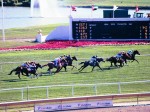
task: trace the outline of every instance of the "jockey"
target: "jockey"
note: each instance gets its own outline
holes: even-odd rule
[[[123,53],[124,53],[126,52],[122,51],[118,53],[115,57],[119,60],[121,59]]]
[[[69,55],[67,55],[66,58],[67,60],[71,60],[71,56]]]
[[[132,50],[128,50],[127,52],[131,58],[131,55],[132,57],[133,51]]]
[[[90,64],[91,63],[95,64],[97,59],[97,56],[92,56],[90,60]]]
[[[62,57],[59,57],[54,59],[54,63],[56,67],[60,64],[60,61]]]
[[[21,67],[23,67],[28,68],[29,66],[29,62],[26,62],[22,64]]]
[[[29,67],[31,70],[35,70],[36,67],[35,62],[31,62],[29,63]]]

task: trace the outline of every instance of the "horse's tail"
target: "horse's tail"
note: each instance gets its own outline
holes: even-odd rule
[[[80,62],[79,65],[84,64],[84,62]]]
[[[16,73],[21,70],[21,67],[19,65],[18,67],[12,70],[11,71],[8,75],[10,75],[14,72],[16,71]]]
[[[48,66],[48,64],[43,65],[41,66],[42,68],[46,66]]]

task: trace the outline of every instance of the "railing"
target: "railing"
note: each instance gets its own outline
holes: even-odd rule
[[[65,87],[65,88],[67,87],[71,88],[71,96],[74,97],[75,95],[74,96],[75,91],[75,87],[80,87],[78,88],[84,87],[92,87],[92,89],[90,88],[90,95],[98,95],[98,91],[97,93],[98,89],[96,89],[100,86],[104,85],[105,87],[106,85],[109,86],[107,85],[113,86],[111,85],[116,85],[117,88],[118,86],[118,90],[114,93],[119,94],[123,93],[122,92],[123,87],[122,89],[121,86],[122,85],[128,84],[145,83],[150,83],[150,80],[145,80],[147,81],[141,81],[125,82],[109,83],[104,83],[88,84],[76,84],[60,85],[56,85],[40,86],[26,87],[18,88],[14,88],[2,89],[1,88],[0,93],[3,93],[5,93],[7,90],[7,93],[12,91],[16,91],[19,92],[20,90],[21,96],[21,100],[28,100],[30,99],[32,95],[29,96],[31,90],[34,89],[45,89],[46,91],[45,90],[46,99],[50,98],[49,97],[49,93],[50,89],[54,89],[58,87],[62,87],[60,88]],[[83,95],[85,94],[81,95],[81,96],[85,96]],[[102,87],[101,90],[102,92]],[[61,94],[61,89],[60,92]],[[36,98],[39,99],[41,98]],[[147,92],[149,92],[148,90]],[[2,98],[2,94],[1,95]]]
[[[44,105],[49,104],[63,104],[67,102],[85,102],[96,101],[111,100],[113,102],[113,106],[124,106],[125,103],[125,106],[130,105],[138,105],[142,104],[143,105],[150,104],[150,101],[148,100],[142,100],[145,99],[150,98],[150,93],[132,93],[130,94],[117,94],[101,96],[100,95],[98,96],[92,96],[76,97],[63,98],[51,99],[34,100],[25,101],[13,102],[0,103],[0,110],[5,110],[5,112],[7,112],[9,110],[13,109],[15,106],[15,110],[24,108],[28,108],[29,109],[30,107],[30,110],[34,110],[34,107],[35,105],[46,104]],[[130,100],[126,100],[124,103],[123,99],[130,99]],[[137,99],[131,101],[131,98]],[[119,100],[119,102],[116,102],[116,100]],[[142,103],[143,102],[145,103]]]

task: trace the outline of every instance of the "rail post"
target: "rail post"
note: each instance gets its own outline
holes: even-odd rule
[[[96,83],[94,87],[95,95],[97,95],[97,87]]]
[[[22,88],[21,90],[22,98],[22,102],[24,98],[24,88]]]
[[[49,94],[48,87],[46,87],[46,94],[48,100]]]
[[[72,85],[72,96],[74,96],[74,85]]]

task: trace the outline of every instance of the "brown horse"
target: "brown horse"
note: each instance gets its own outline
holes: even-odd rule
[[[111,57],[106,59],[107,62],[108,60],[111,64],[110,68],[111,67],[112,67],[114,63],[114,66],[118,67],[117,63],[121,64],[118,66],[123,67],[124,65],[124,60],[122,58],[118,59],[114,56]]]
[[[122,57],[126,63],[127,65],[127,60],[132,60],[132,62],[135,61],[138,63],[139,63],[137,59],[135,59],[135,55],[140,55],[139,51],[138,50],[134,50],[132,54],[133,55],[131,55],[127,53],[123,54]]]
[[[48,74],[52,74],[52,71],[50,71],[54,68],[56,68],[56,71],[53,73],[58,73],[65,65],[66,67],[67,61],[65,59],[61,59],[60,62],[60,63],[57,67],[54,62],[54,61],[49,62],[49,63],[42,66],[42,68],[46,66],[48,66],[48,70],[46,70],[50,73]]]
[[[11,75],[14,71],[17,76],[18,74],[19,79],[21,79],[20,74],[20,73],[25,76],[30,76],[28,75],[30,74],[34,74],[36,77],[38,74],[36,72],[38,68],[42,68],[42,67],[39,63],[35,63],[35,68],[34,69],[30,69],[29,71],[29,69],[25,67],[19,66],[12,70],[11,71],[8,75]],[[24,74],[25,72],[25,75]]]
[[[67,70],[67,66],[72,66],[72,70],[71,68],[72,71],[74,67],[75,68],[77,69],[77,67],[76,67],[72,64],[74,60],[77,61],[78,61],[76,57],[77,56],[69,57],[71,56],[66,56],[65,61],[66,59],[67,63],[63,65],[65,66],[61,67],[65,69],[66,72]]]

